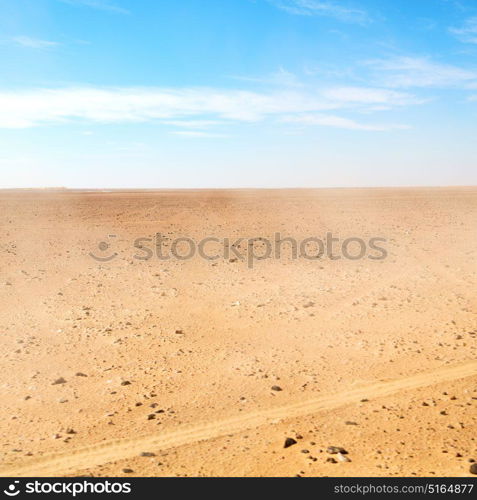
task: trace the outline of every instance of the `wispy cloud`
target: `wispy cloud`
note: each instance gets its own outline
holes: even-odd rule
[[[172,134],[181,136],[185,137],[198,138],[223,138],[227,137],[226,135],[207,132],[201,131],[188,130],[186,131],[175,131],[171,132]]]
[[[205,129],[225,123],[223,121],[217,120],[168,120],[162,122],[175,127],[184,128]]]
[[[222,122],[257,122],[268,118],[345,109],[370,112],[374,110],[419,103],[417,99],[407,93],[373,89],[353,88],[290,90],[263,92],[201,88],[168,89],[160,88],[83,88],[41,89],[26,91],[0,91],[0,128],[23,128],[68,122],[127,123],[158,121],[172,126],[198,129]]]
[[[458,38],[461,42],[468,43],[477,44],[477,15],[476,17],[472,17],[466,20],[462,26],[458,28],[453,27],[448,30]]]
[[[129,14],[128,10],[108,0],[58,0],[71,5],[78,6],[88,7],[99,10],[112,12],[120,14]]]
[[[369,23],[371,19],[367,12],[361,9],[350,7],[346,7],[343,2],[339,2],[316,0],[267,0],[273,5],[292,14],[307,16],[323,16],[335,18],[343,22],[351,23],[364,24]]]
[[[300,81],[295,74],[290,72],[282,67],[280,67],[277,71],[270,74],[270,75],[256,77],[250,76],[230,76],[228,77],[237,80],[247,82],[256,83],[266,85],[271,85],[285,87],[304,87],[303,82]]]
[[[27,36],[22,35],[20,36],[16,36],[11,38],[11,42],[17,45],[24,47],[36,49],[46,49],[54,47],[60,44],[58,42],[50,41],[34,38]]]
[[[286,122],[307,125],[315,125],[352,130],[371,131],[384,131],[398,129],[409,129],[410,127],[406,125],[390,124],[367,124],[358,122],[354,120],[343,117],[333,115],[321,114],[306,114],[302,115],[285,117],[282,121]]]
[[[424,103],[424,101],[406,92],[401,92],[393,90],[379,88],[361,87],[348,87],[336,87],[325,91],[324,94],[330,101],[351,104],[371,105],[373,109],[384,107],[386,109],[399,106],[405,106]]]
[[[431,87],[442,88],[472,88],[477,82],[477,71],[463,68],[448,64],[437,63],[425,58],[411,57],[401,57],[392,59],[367,60],[365,64],[372,68],[376,75],[379,83],[383,86],[393,88]]]

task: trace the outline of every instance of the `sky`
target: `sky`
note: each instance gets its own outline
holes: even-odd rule
[[[0,0],[0,187],[149,188],[417,186],[477,185],[477,0]]]

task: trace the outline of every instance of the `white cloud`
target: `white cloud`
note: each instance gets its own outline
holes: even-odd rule
[[[457,66],[447,64],[437,63],[425,58],[409,57],[401,57],[393,59],[384,59],[367,61],[366,64],[371,67],[377,74],[381,84],[386,87],[402,88],[419,87],[454,88],[459,87],[467,88],[471,87],[477,83],[477,71],[465,69]]]
[[[358,87],[339,87],[327,90],[324,94],[328,99],[335,102],[371,105],[375,109],[382,106],[385,110],[395,106],[403,106],[422,103],[423,101],[407,93],[398,91],[378,88]]]
[[[333,115],[321,114],[303,114],[305,115],[288,116],[283,119],[284,122],[295,123],[305,125],[315,125],[352,130],[371,131],[382,131],[398,129],[406,129],[411,128],[407,125],[389,124],[366,124],[357,122],[351,119]]]
[[[465,43],[470,43],[477,44],[477,17],[471,17],[465,21],[462,27],[458,28],[450,28],[449,31],[454,35],[461,41]]]
[[[163,123],[177,127],[200,129],[204,129],[224,123],[223,121],[215,120],[166,120],[168,121],[163,121]]]
[[[93,8],[99,10],[112,12],[120,14],[129,14],[129,11],[107,0],[60,0],[61,2],[76,6],[81,6]]]
[[[366,11],[360,9],[343,6],[343,2],[339,2],[316,0],[267,0],[273,5],[292,14],[308,16],[321,16],[332,17],[341,21],[351,23],[365,24],[370,22],[370,18]]]
[[[302,87],[305,85],[297,77],[296,75],[288,71],[281,66],[277,71],[267,76],[261,77],[239,76],[230,76],[232,79],[246,82],[257,83],[267,85],[272,85],[284,87]]]
[[[222,134],[218,134],[200,131],[186,130],[188,131],[175,131],[171,132],[172,134],[186,137],[197,138],[222,138],[227,137],[226,135]]]
[[[55,46],[59,45],[58,42],[43,40],[34,38],[27,36],[21,36],[11,37],[11,41],[15,44],[25,47],[37,49],[42,49],[51,48]]]
[[[205,88],[168,89],[162,88],[97,88],[82,87],[74,88],[0,91],[0,128],[25,128],[43,125],[69,122],[90,123],[126,123],[160,121],[179,127],[203,128],[222,121],[255,122],[271,117],[302,113],[320,112],[338,109],[357,109],[361,112],[410,104],[418,102],[413,96],[405,93],[377,89],[343,88],[323,90],[315,89],[285,90],[268,92],[259,92]]]

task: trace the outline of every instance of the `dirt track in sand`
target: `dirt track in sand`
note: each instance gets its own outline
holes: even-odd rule
[[[469,377],[477,374],[477,362],[470,362],[459,366],[444,367],[435,371],[402,379],[376,383],[349,391],[249,414],[214,422],[205,423],[197,426],[166,433],[158,433],[154,435],[135,438],[130,438],[83,447],[64,454],[48,456],[16,468],[0,468],[0,476],[51,476],[72,472],[139,455],[145,449],[163,450],[239,432],[266,424],[273,420],[289,419],[333,409],[365,399],[387,396],[404,390],[430,386],[443,382]]]

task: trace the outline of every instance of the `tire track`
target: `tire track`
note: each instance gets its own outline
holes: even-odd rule
[[[477,360],[458,365],[445,366],[433,371],[395,380],[377,382],[361,387],[279,407],[228,418],[216,422],[204,423],[171,431],[135,438],[129,438],[99,443],[63,453],[57,453],[31,460],[20,465],[5,465],[0,468],[0,476],[57,476],[93,467],[137,455],[145,449],[157,451],[215,438],[268,424],[276,420],[288,419],[337,408],[357,402],[364,398],[376,398],[390,395],[396,392],[430,386],[443,382],[468,377],[477,374]]]

